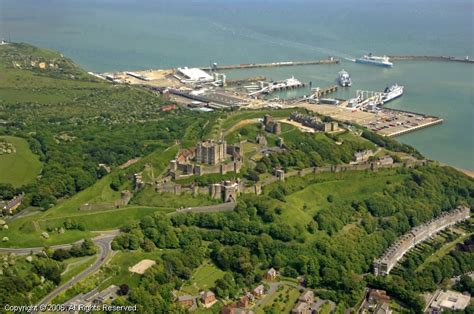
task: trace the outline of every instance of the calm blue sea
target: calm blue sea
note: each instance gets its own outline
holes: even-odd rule
[[[376,54],[409,54],[469,56],[474,57],[474,0],[400,0],[396,1],[374,0],[179,0],[171,1],[147,0],[0,0],[0,37],[29,43],[61,51],[90,71],[102,71],[204,65],[214,62],[221,64],[319,59],[330,55],[342,58],[353,58],[369,52]],[[258,72],[274,79],[281,79],[293,75],[301,80],[321,86],[333,83],[338,71],[343,67],[353,75],[354,86],[340,96],[352,96],[358,88],[380,90],[387,84],[396,82],[405,86],[405,95],[390,106],[437,115],[446,119],[444,124],[399,137],[400,140],[413,145],[429,157],[458,167],[474,170],[474,141],[473,136],[474,100],[474,66],[466,64],[431,62],[396,62],[394,69],[384,69],[344,62],[336,66],[312,66],[272,69]],[[232,76],[246,76],[257,73],[252,70],[234,72]]]

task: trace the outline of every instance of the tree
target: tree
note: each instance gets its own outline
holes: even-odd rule
[[[122,296],[124,296],[128,294],[129,290],[129,286],[126,284],[121,284],[119,287],[119,289],[118,294]]]
[[[70,254],[68,250],[59,248],[61,249],[59,249],[55,250],[52,257],[55,260],[62,261],[66,259],[70,258],[71,255]]]

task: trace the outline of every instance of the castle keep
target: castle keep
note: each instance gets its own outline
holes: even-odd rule
[[[224,161],[226,157],[227,151],[227,146],[226,141],[222,140],[216,142],[212,140],[208,140],[198,144],[196,148],[196,162],[202,164],[215,165]]]
[[[233,145],[227,145],[226,141],[222,139],[218,141],[209,140],[199,143],[194,149],[186,149],[179,152],[175,159],[170,161],[169,166],[170,174],[173,179],[181,179],[196,175],[200,176],[206,174],[211,174],[216,173],[225,174],[228,172],[232,172],[239,173],[243,163],[243,157],[241,148],[239,144]]]

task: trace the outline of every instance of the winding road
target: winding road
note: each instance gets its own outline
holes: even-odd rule
[[[111,254],[111,243],[115,235],[109,235],[105,236],[100,236],[92,240],[98,247],[99,251],[98,253],[98,257],[94,263],[89,267],[62,285],[59,286],[42,299],[38,304],[48,304],[56,297],[63,292],[67,290],[73,286],[87,276],[92,273],[96,272],[102,265],[106,263]]]
[[[92,265],[65,283],[56,288],[42,299],[37,305],[48,304],[56,297],[60,294],[73,286],[87,276],[97,271],[100,267],[106,263],[111,255],[111,243],[115,237],[120,233],[119,230],[110,230],[92,239],[93,243],[98,247],[98,257]],[[27,255],[31,253],[38,253],[44,250],[44,247],[34,247],[30,248],[0,248],[0,253],[13,253],[17,255]],[[73,244],[66,244],[62,245],[51,246],[51,248],[56,249],[62,248],[65,249],[71,248]],[[83,240],[74,243],[81,243]]]

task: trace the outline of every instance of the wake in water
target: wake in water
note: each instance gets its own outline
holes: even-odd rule
[[[310,50],[321,54],[344,59],[351,61],[356,61],[353,57],[343,52],[334,50],[328,48],[315,46],[308,44],[290,40],[274,36],[272,36],[249,29],[243,28],[236,29],[231,26],[221,24],[214,21],[210,21],[211,25],[220,31],[223,32],[231,33],[232,35],[259,41],[281,46],[287,47],[294,48],[306,51]]]

